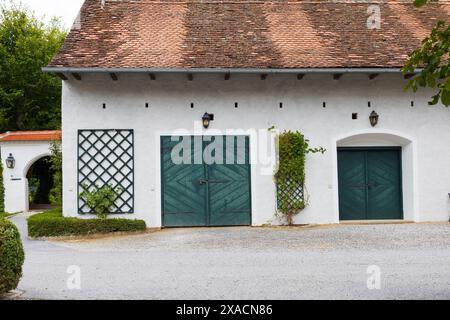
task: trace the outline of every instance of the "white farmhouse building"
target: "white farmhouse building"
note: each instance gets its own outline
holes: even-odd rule
[[[272,140],[266,141],[268,129],[273,126],[280,130],[300,130],[310,141],[311,146],[320,146],[328,150],[323,154],[308,154],[305,187],[309,205],[295,219],[295,223],[338,223],[343,220],[448,221],[450,213],[450,110],[442,106],[427,106],[433,91],[404,92],[406,81],[400,70],[408,57],[439,19],[449,21],[450,3],[442,0],[423,9],[415,9],[409,1],[386,1],[376,4],[376,11],[371,4],[333,1],[266,1],[113,1],[87,0],[61,51],[44,71],[54,73],[63,79],[62,103],[64,206],[64,216],[90,217],[90,210],[78,196],[83,186],[118,184],[123,191],[113,211],[119,216],[144,219],[149,227],[253,225],[276,223],[277,201],[273,174],[275,153]],[[211,144],[222,136],[227,137],[224,149],[236,161],[209,163],[206,155]],[[175,163],[173,158],[181,135],[186,146],[198,146],[181,155],[191,161]],[[201,124],[205,114],[214,116],[206,130]]]

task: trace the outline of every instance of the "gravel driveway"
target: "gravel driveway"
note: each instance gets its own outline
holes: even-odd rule
[[[41,241],[24,239],[26,254],[23,277],[18,289],[23,292],[20,298],[31,299],[450,299],[450,223],[428,223],[423,224],[367,225],[347,225],[301,228],[222,228],[200,229],[171,229],[146,234],[77,241]],[[68,289],[67,280],[72,275],[67,273],[69,265],[80,267],[81,289]],[[380,289],[368,289],[367,282],[368,277],[377,273],[366,273],[369,266],[380,269]],[[25,223],[24,214],[11,218],[25,234]]]

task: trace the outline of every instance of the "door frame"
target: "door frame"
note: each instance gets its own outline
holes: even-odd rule
[[[337,157],[338,162],[339,152],[342,151],[367,151],[388,150],[397,151],[398,155],[399,177],[400,199],[401,215],[400,220],[404,220],[404,213],[403,178],[403,162],[402,155],[403,151],[401,146],[366,146],[368,147],[361,146],[357,146],[353,147],[350,146],[346,147],[336,147]],[[350,220],[341,220],[340,203],[340,191],[338,187],[338,199],[337,197],[338,205],[338,213],[339,221],[352,221]],[[338,185],[339,187],[339,174],[338,176]],[[367,219],[368,222],[372,220]],[[399,220],[397,219],[391,219],[394,220]]]
[[[332,183],[330,187],[334,190],[333,195],[333,223],[339,223],[338,176],[337,159],[337,147],[344,147],[391,146],[402,147],[403,203],[404,217],[404,221],[413,221],[417,222],[422,220],[419,210],[421,201],[420,200],[419,180],[418,179],[419,167],[418,142],[416,137],[397,130],[376,128],[368,128],[349,131],[333,136],[331,140],[331,149],[330,149],[333,172]]]
[[[159,198],[160,202],[159,206],[160,214],[160,224],[162,229],[167,228],[196,228],[194,227],[184,226],[180,226],[168,227],[164,225],[164,212],[163,208],[164,202],[163,175],[163,154],[161,151],[162,145],[162,141],[163,137],[180,137],[185,136],[196,137],[201,136],[202,138],[206,136],[224,136],[222,137],[231,136],[243,136],[247,138],[248,144],[248,160],[247,158],[249,169],[248,171],[249,173],[248,177],[249,181],[249,198],[250,214],[249,218],[250,220],[248,225],[235,225],[231,226],[227,225],[221,226],[220,225],[214,226],[205,225],[204,228],[230,227],[249,226],[253,226],[253,196],[252,189],[253,187],[252,182],[253,168],[251,156],[251,143],[252,139],[251,135],[245,134],[236,134],[234,135],[220,134],[159,134],[157,139],[158,141],[158,147],[159,157],[157,157],[159,161],[159,178],[160,194]],[[206,207],[210,206],[210,200],[208,196],[205,202]],[[210,217],[206,216],[206,221],[209,222],[209,218]],[[208,207],[204,209],[208,212]],[[206,193],[208,194],[208,190]]]

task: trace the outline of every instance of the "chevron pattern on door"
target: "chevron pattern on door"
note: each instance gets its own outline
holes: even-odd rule
[[[366,180],[365,155],[363,151],[346,152],[342,151],[339,154],[338,164],[339,178],[339,201],[341,217],[341,220],[361,220],[366,219]]]
[[[189,154],[183,155],[187,163],[175,164],[171,156],[175,146],[179,143],[178,138],[172,141],[172,137],[161,137],[162,181],[162,210],[163,226],[167,227],[212,226],[224,226],[251,225],[250,171],[249,150],[249,137],[234,136],[202,137],[191,137]],[[210,153],[210,147],[222,138],[223,150],[215,150]],[[201,138],[201,155],[195,154],[196,150],[194,140]],[[244,149],[242,145],[239,141],[244,142]],[[197,163],[199,158],[202,163]]]
[[[214,226],[229,225],[251,225],[250,186],[249,153],[249,148],[239,149],[237,139],[235,139],[232,144],[226,144],[224,147],[224,154],[233,154],[236,163],[232,164],[227,164],[225,160],[223,164],[213,164],[207,166],[209,183],[209,224]],[[249,139],[245,137],[245,143],[248,147]]]
[[[377,152],[367,152],[367,165],[369,169],[367,175],[369,183],[368,194],[368,198],[367,219],[402,219],[402,200],[400,152],[391,150],[380,150]]]
[[[202,226],[206,224],[205,216],[206,210],[204,200],[207,191],[197,182],[204,177],[204,169],[203,165],[186,164],[174,164],[171,158],[171,153],[173,148],[178,142],[173,140],[170,137],[161,139],[162,175],[163,213],[163,224],[167,226]]]
[[[339,204],[341,220],[372,220],[403,219],[403,214],[402,199],[401,148],[380,148],[342,148],[338,149]]]

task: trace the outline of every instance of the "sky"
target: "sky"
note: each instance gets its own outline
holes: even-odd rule
[[[54,16],[60,17],[65,28],[69,29],[71,27],[77,16],[80,8],[84,1],[85,0],[17,0],[14,2],[21,2],[30,9],[34,11],[37,17],[45,17],[44,21],[48,21]],[[0,0],[1,3],[5,1]]]

